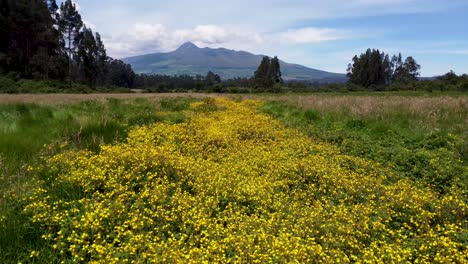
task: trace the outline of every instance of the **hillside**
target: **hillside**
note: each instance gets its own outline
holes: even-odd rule
[[[210,48],[200,48],[191,42],[187,42],[180,46],[177,50],[167,53],[156,53],[126,58],[123,59],[124,62],[131,64],[134,70],[139,73],[155,74],[178,75],[184,74],[193,75],[205,75],[208,71],[212,71],[218,74],[224,79],[228,79],[238,77],[251,77],[262,59],[263,55],[255,55],[251,53],[243,51],[236,51],[223,48],[214,49]],[[345,75],[323,71],[306,67],[301,65],[288,63],[281,61],[281,69],[285,80],[301,80],[331,82],[340,82],[346,79]]]

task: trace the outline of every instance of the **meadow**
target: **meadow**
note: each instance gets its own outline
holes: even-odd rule
[[[73,263],[80,262],[103,263],[212,263],[285,263],[289,262],[358,263],[466,263],[468,254],[468,97],[464,95],[386,94],[377,96],[368,94],[340,95],[336,94],[272,95],[101,95],[0,95],[0,211],[0,263]]]

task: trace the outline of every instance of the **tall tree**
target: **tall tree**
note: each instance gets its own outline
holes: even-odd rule
[[[420,66],[413,57],[409,57],[403,62],[401,54],[393,55],[391,61],[389,55],[374,49],[369,49],[364,53],[359,56],[353,56],[352,63],[348,65],[347,74],[351,83],[366,87],[377,86],[377,87],[395,82],[407,82],[416,81],[419,74]]]
[[[78,67],[80,71],[80,74],[83,80],[91,87],[95,86],[98,73],[98,49],[95,38],[91,29],[84,27],[82,32],[80,33],[79,40],[77,44],[77,50],[78,48],[77,57]]]
[[[420,75],[420,71],[421,67],[412,56],[408,56],[405,61],[404,66],[406,69],[408,76],[409,79],[413,80],[417,80],[417,77]]]
[[[19,0],[15,1],[4,0],[0,2],[0,40],[0,53],[1,67],[8,71],[14,71],[19,73],[24,77],[31,77],[35,75],[43,76],[48,69],[47,65],[42,65],[37,57],[48,58],[50,51],[48,48],[50,42],[56,41],[50,35],[50,29],[53,23],[46,1]]]
[[[419,71],[421,67],[412,56],[406,58],[404,62],[401,61],[401,57],[400,56],[392,78],[393,82],[402,83],[407,83],[417,81],[417,77],[420,75]]]
[[[282,75],[280,65],[279,59],[276,55],[270,62],[270,66],[268,72],[268,77],[273,84],[279,84],[283,83]]]
[[[135,79],[135,74],[134,72],[129,64],[125,64],[123,61],[119,60],[110,59],[110,61],[108,64],[108,77],[107,84],[121,87],[125,87],[129,88],[133,87]]]
[[[97,79],[97,83],[102,86],[105,82],[106,76],[108,72],[108,66],[109,58],[106,51],[104,44],[101,38],[101,36],[97,31],[95,35],[96,49],[96,61]]]
[[[10,6],[7,1],[3,0],[1,0],[0,3],[0,74],[2,71],[6,71],[7,65],[7,55],[10,42]]]
[[[67,0],[61,4],[60,9],[59,28],[63,35],[66,40],[66,51],[68,58],[68,76],[70,84],[72,80],[72,62],[73,58],[76,53],[77,49],[77,45],[80,41],[80,31],[83,26],[83,22],[81,16],[77,10],[75,4],[71,0]]]
[[[378,50],[372,49],[368,49],[367,51],[359,56],[353,56],[353,63],[348,65],[348,75],[350,82],[359,85],[366,87],[375,86],[386,84],[390,74],[390,64],[389,57],[382,53]]]
[[[57,4],[56,0],[47,0],[47,2],[48,8],[52,16],[56,19],[58,19],[58,16],[55,16],[59,14],[56,12],[58,11],[59,7]]]
[[[270,66],[270,58],[266,56],[264,56],[260,64],[254,74],[254,80],[255,84],[257,87],[261,87],[263,88],[268,87],[268,73]]]

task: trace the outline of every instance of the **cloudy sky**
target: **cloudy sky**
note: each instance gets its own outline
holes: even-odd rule
[[[442,74],[452,69],[459,74],[468,72],[468,0],[291,0],[137,0],[75,0],[87,26],[103,35],[109,55],[118,58],[149,53],[170,51],[187,41],[191,41],[201,47],[222,47],[278,57],[285,61],[334,72],[344,72],[353,55],[364,51],[368,48],[378,48],[388,53],[402,52],[403,56],[413,55],[422,66],[422,76],[429,76]]]

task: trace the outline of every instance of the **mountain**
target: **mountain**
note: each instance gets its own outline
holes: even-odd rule
[[[206,75],[207,71],[212,71],[218,74],[224,79],[239,77],[252,77],[259,64],[264,55],[256,55],[243,51],[236,51],[223,48],[214,49],[210,48],[200,48],[191,42],[187,42],[180,46],[177,50],[167,53],[156,53],[126,58],[122,59],[126,63],[131,64],[136,73],[178,75],[186,74],[189,75]],[[287,63],[280,60],[281,71],[285,80],[300,80],[326,82],[341,82],[346,80],[345,74],[331,73],[306,67],[301,65]]]

